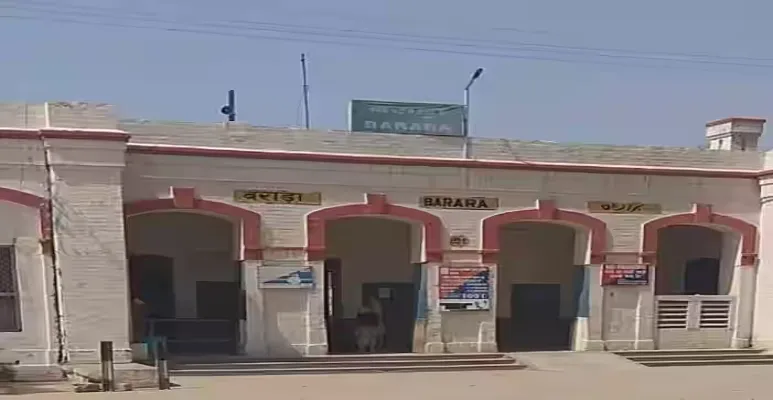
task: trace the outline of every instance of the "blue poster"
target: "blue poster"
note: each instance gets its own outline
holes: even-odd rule
[[[489,268],[484,266],[477,266],[475,267],[441,267],[439,278],[439,297],[441,309],[446,310],[490,310],[490,290]]]

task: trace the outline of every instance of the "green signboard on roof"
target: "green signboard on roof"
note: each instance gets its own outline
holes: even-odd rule
[[[391,102],[364,100],[351,100],[349,107],[349,130],[357,132],[367,132],[434,135],[451,136],[463,136],[464,105],[451,104]]]

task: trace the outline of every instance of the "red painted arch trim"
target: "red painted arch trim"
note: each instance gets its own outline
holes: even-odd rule
[[[528,221],[547,222],[564,222],[576,226],[582,227],[588,230],[591,242],[591,263],[602,263],[607,245],[607,230],[606,223],[598,219],[583,213],[558,209],[552,200],[538,200],[537,208],[505,212],[485,218],[482,223],[483,245],[482,253],[484,263],[495,263],[500,249],[500,235],[502,227],[511,223]]]
[[[385,195],[379,194],[366,194],[366,204],[351,204],[331,207],[315,211],[307,215],[307,252],[309,260],[323,260],[326,255],[326,223],[337,219],[362,216],[389,216],[422,224],[425,231],[425,248],[427,261],[438,262],[442,260],[442,244],[443,224],[440,218],[428,212],[412,208],[389,204]]]
[[[260,232],[261,226],[261,218],[258,213],[228,204],[224,203],[196,198],[195,188],[171,188],[172,198],[140,200],[124,204],[124,212],[126,217],[155,212],[172,211],[200,211],[204,213],[216,215],[241,224],[242,232],[242,244],[244,251],[243,258],[249,260],[260,260],[262,255]]]
[[[47,240],[52,238],[51,218],[49,217],[48,204],[45,198],[32,194],[18,190],[0,187],[0,201],[6,201],[38,210],[41,239]]]
[[[710,205],[702,204],[694,204],[693,212],[667,216],[650,221],[643,225],[642,242],[642,257],[645,262],[654,262],[657,254],[658,244],[658,232],[662,228],[679,225],[691,225],[706,226],[715,225],[724,227],[737,233],[741,236],[741,265],[752,266],[756,264],[758,254],[757,245],[757,229],[754,225],[734,217],[713,213]]]

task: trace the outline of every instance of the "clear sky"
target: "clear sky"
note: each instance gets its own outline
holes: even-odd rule
[[[116,104],[123,117],[206,122],[223,120],[218,112],[230,87],[237,90],[239,119],[257,125],[281,126],[302,125],[301,110],[300,52],[308,56],[312,128],[346,129],[347,101],[358,98],[406,101],[462,102],[462,88],[475,68],[485,67],[485,73],[472,90],[471,134],[475,136],[568,142],[694,146],[702,144],[705,121],[735,115],[769,117],[773,114],[773,46],[770,24],[773,1],[754,0],[730,2],[715,0],[652,0],[645,2],[610,0],[474,0],[356,0],[218,0],[0,0],[0,75],[1,101],[81,100]]]

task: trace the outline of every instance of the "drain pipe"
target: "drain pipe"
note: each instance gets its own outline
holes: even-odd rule
[[[47,197],[45,205],[46,209],[46,216],[49,229],[46,240],[50,241],[47,247],[50,256],[53,279],[54,297],[55,324],[58,348],[57,361],[60,365],[65,363],[70,360],[67,351],[66,339],[61,280],[61,269],[58,262],[55,241],[54,194],[53,186],[54,180],[54,174],[50,162],[49,152],[45,142],[41,133],[40,141],[43,147],[46,176],[45,186]]]

